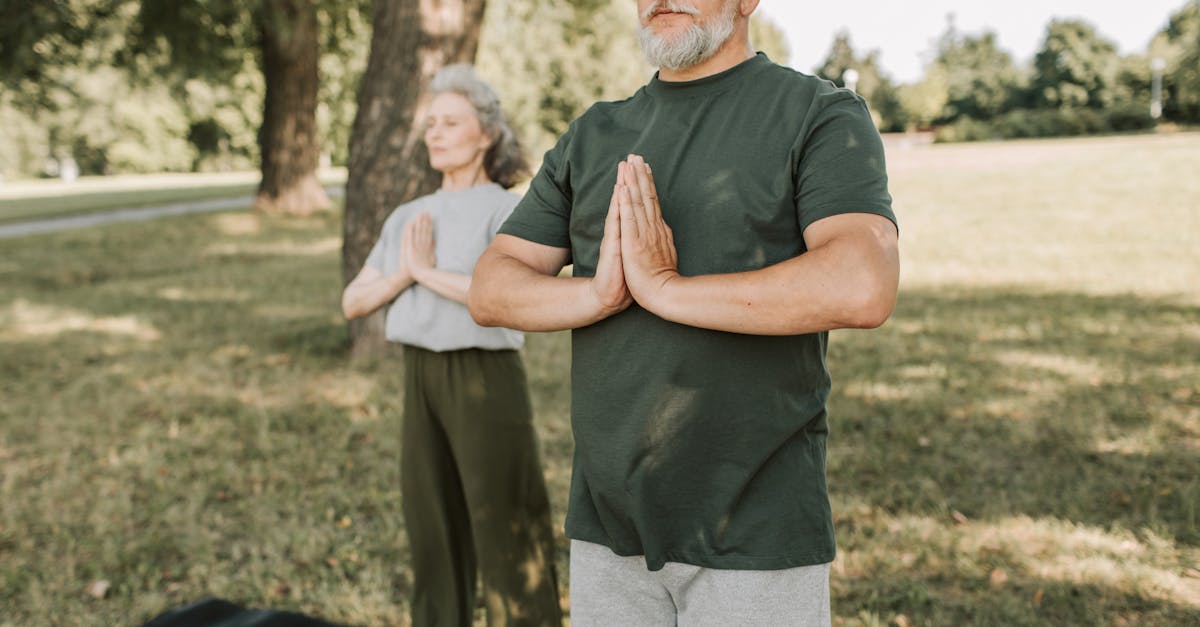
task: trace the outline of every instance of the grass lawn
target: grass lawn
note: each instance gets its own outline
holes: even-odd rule
[[[0,224],[84,214],[106,211],[211,199],[251,196],[257,191],[259,176],[256,172],[239,173],[138,175],[115,177],[86,177],[70,183],[53,180],[22,181],[0,186]],[[320,172],[321,181],[327,185],[342,184],[345,180],[344,168]]]
[[[1200,230],[1200,134],[896,148],[889,156],[904,251],[903,294],[893,319],[880,330],[832,333],[829,475],[840,548],[831,583],[836,625],[1179,625],[1200,623],[1200,249],[1192,241]],[[400,380],[396,359],[350,364],[338,309],[340,222],[332,213],[299,220],[226,212],[0,241],[0,625],[136,625],[165,609],[213,594],[253,606],[298,610],[357,625],[407,625],[408,557],[398,499]],[[525,353],[556,521],[564,516],[572,446],[568,420],[569,336],[530,335]],[[89,594],[89,584],[108,582],[103,598]]]

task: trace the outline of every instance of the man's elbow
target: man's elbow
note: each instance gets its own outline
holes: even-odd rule
[[[474,322],[479,325],[485,327],[489,327],[496,326],[496,322],[487,307],[484,301],[484,297],[480,294],[480,290],[473,285],[471,289],[469,289],[467,297],[467,304],[468,310]]]
[[[897,287],[895,282],[876,280],[856,292],[856,296],[849,305],[846,310],[848,314],[846,324],[848,328],[873,329],[882,326],[890,317],[894,311],[897,300]]]
[[[467,307],[470,314],[475,323],[481,326],[488,327],[500,326],[502,322],[499,318],[489,288],[487,279],[482,277],[478,267],[472,278],[471,284],[467,294]]]
[[[874,329],[880,327],[889,319],[893,308],[878,306],[861,309],[848,326],[859,329]]]

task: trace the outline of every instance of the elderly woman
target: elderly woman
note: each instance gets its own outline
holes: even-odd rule
[[[440,190],[398,207],[385,222],[381,235],[357,277],[344,289],[343,311],[350,320],[387,306],[386,336],[403,345],[405,390],[401,471],[402,503],[411,550],[413,578],[412,625],[472,625],[479,571],[489,625],[557,625],[561,624],[547,493],[540,466],[524,369],[517,351],[524,341],[521,332],[475,325],[465,305],[474,265],[520,197],[507,191],[528,168],[524,156],[500,109],[496,93],[467,66],[449,66],[436,76],[424,134],[431,166],[443,175]]]

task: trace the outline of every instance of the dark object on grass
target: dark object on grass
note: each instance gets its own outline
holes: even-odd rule
[[[250,610],[221,599],[206,599],[168,611],[150,620],[142,627],[343,627],[333,623],[292,612],[269,610]]]

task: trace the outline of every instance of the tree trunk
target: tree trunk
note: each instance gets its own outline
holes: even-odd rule
[[[264,114],[258,137],[262,163],[262,176],[255,207],[265,211],[302,215],[330,207],[330,202],[317,177],[319,142],[316,120],[318,90],[319,28],[314,0],[264,0],[259,18],[262,53],[262,67],[265,83]]]
[[[374,27],[368,64],[360,86],[358,106],[350,140],[342,257],[344,281],[348,283],[361,269],[388,215],[398,205],[434,191],[441,177],[428,166],[428,156],[422,140],[421,126],[429,101],[429,85],[436,72],[446,64],[474,62],[486,0],[375,0],[373,20]],[[377,354],[385,348],[382,312],[349,323],[354,355]]]

